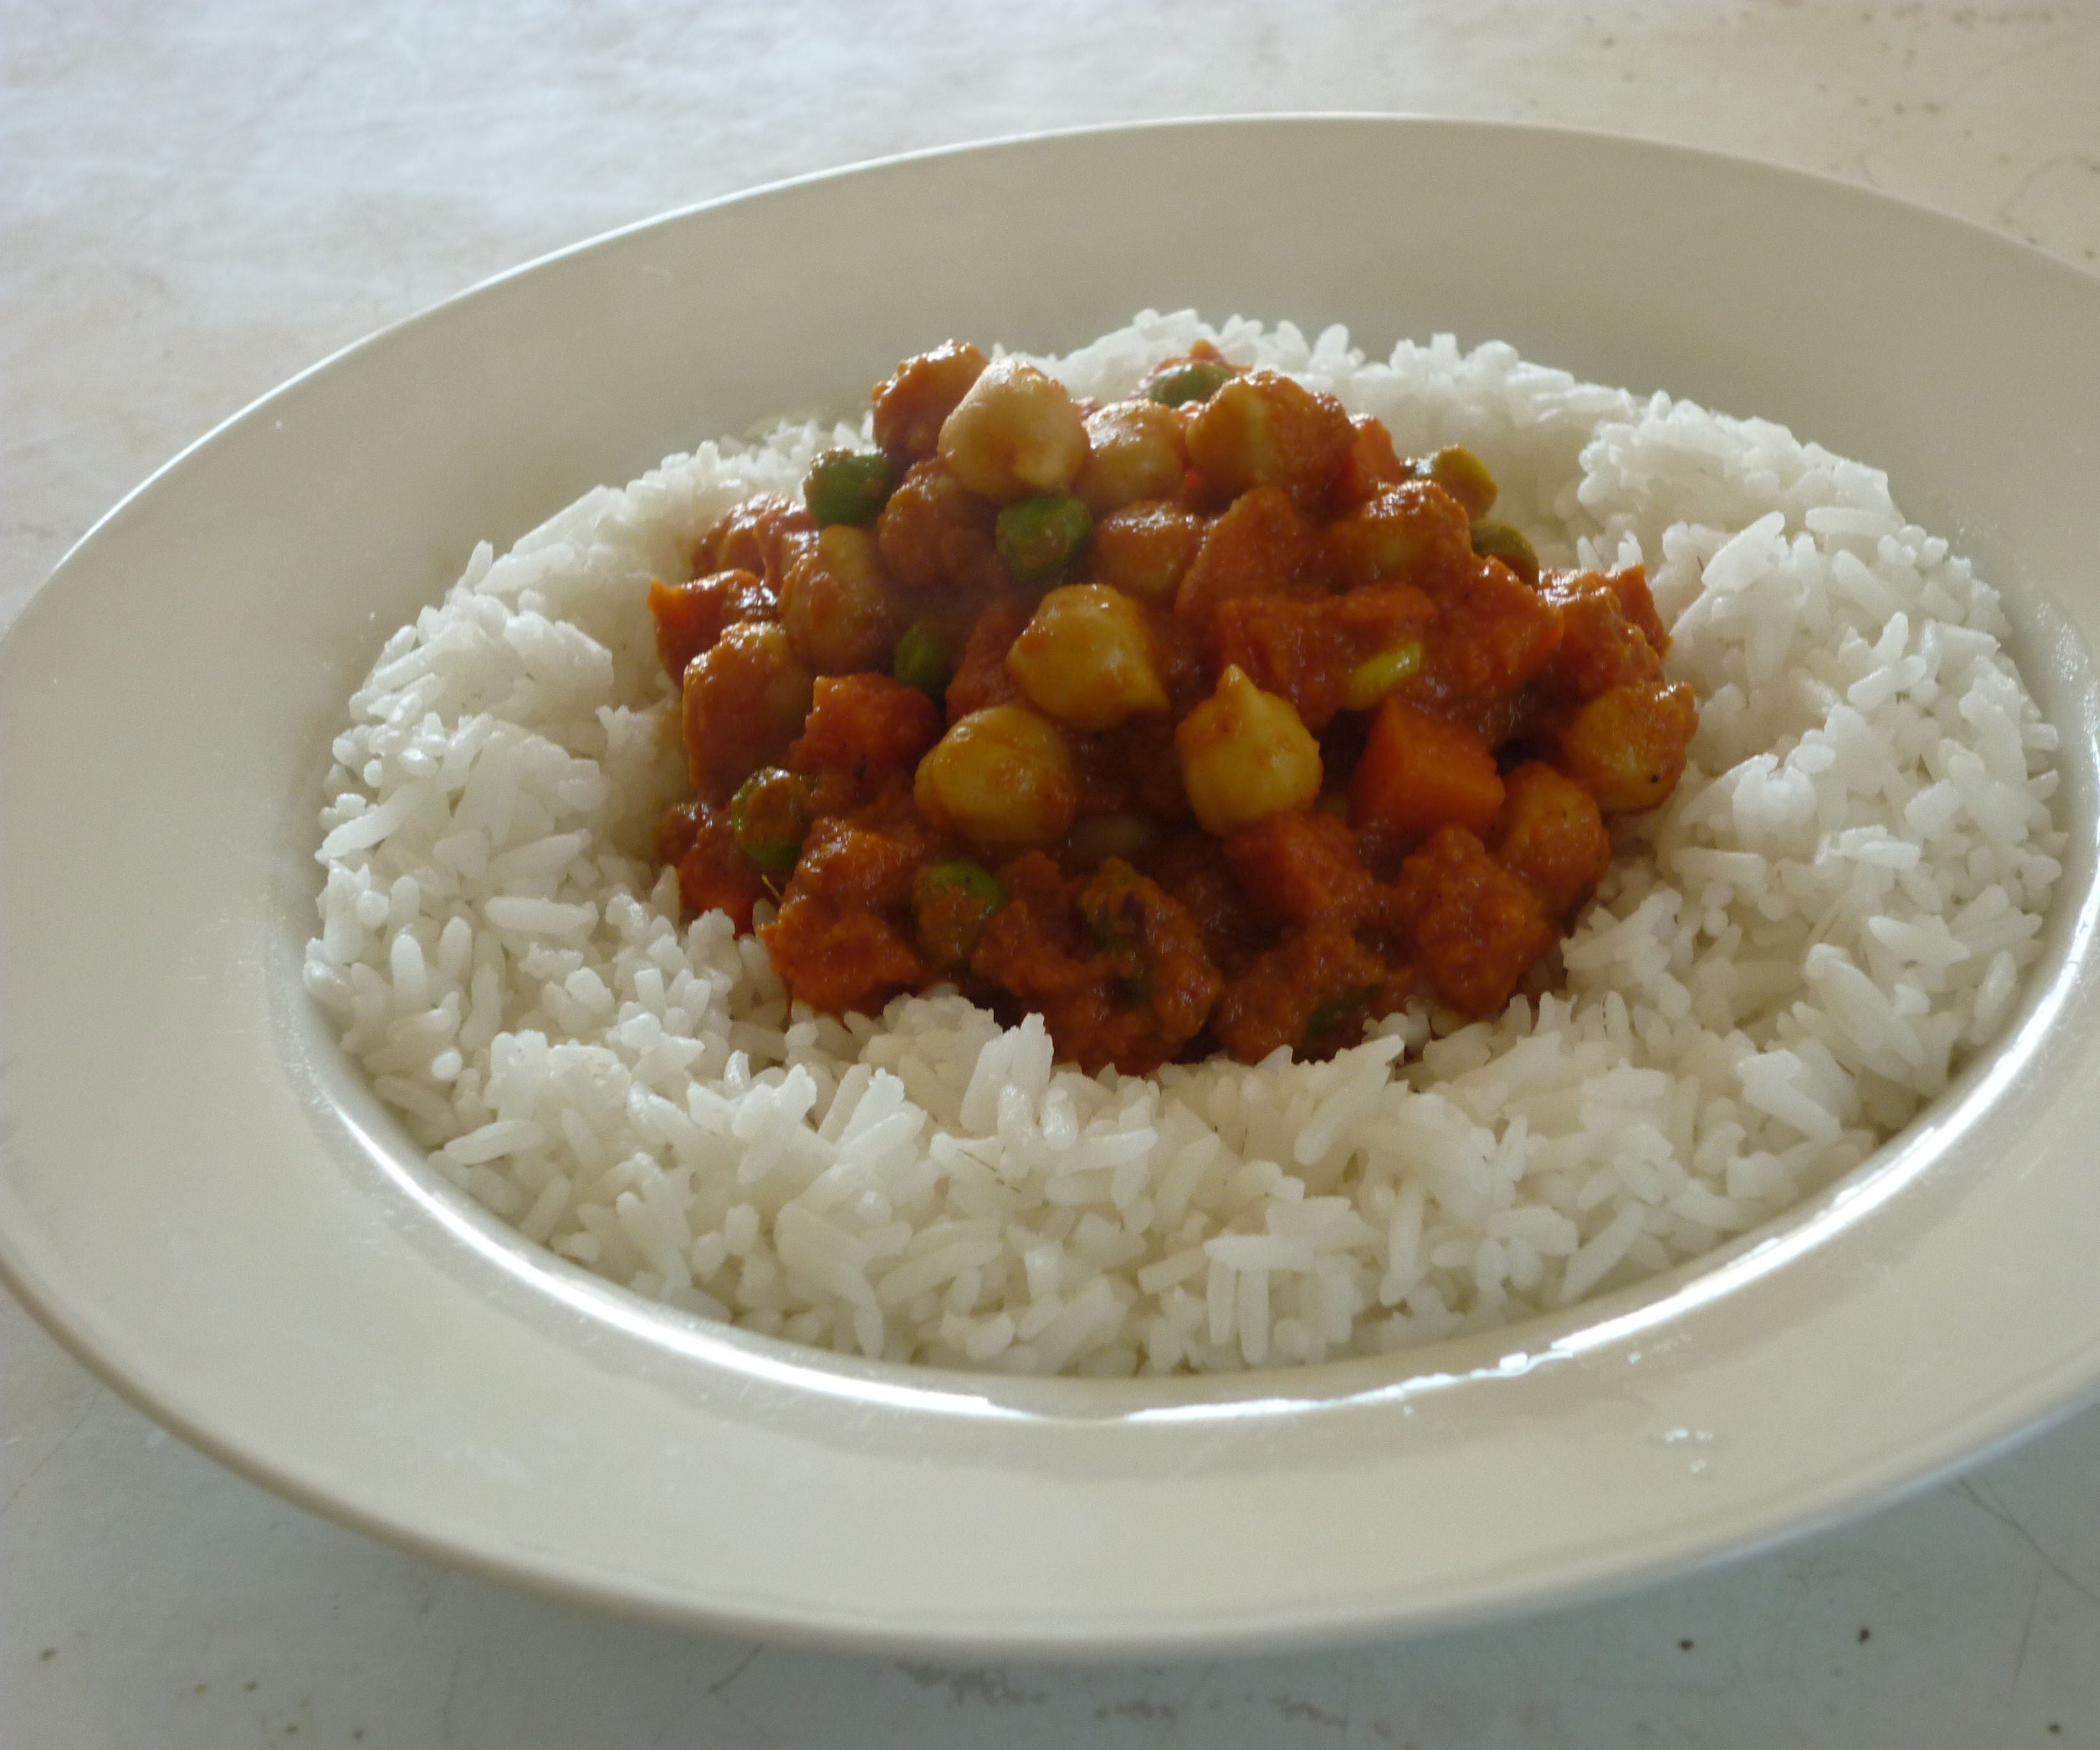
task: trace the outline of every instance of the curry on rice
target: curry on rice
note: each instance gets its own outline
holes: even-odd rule
[[[680,683],[693,799],[673,808],[657,836],[689,910],[721,910],[747,931],[762,899],[779,906],[759,932],[792,994],[826,1012],[877,1011],[896,994],[950,983],[1008,1018],[1042,1014],[1062,1058],[1134,1073],[1221,1050],[1251,1063],[1281,1047],[1318,1057],[1357,1042],[1365,1023],[1421,996],[1471,1017],[1493,1015],[1538,969],[1610,863],[1609,816],[1652,809],[1677,784],[1698,718],[1691,690],[1662,677],[1666,638],[1641,571],[1542,571],[1521,532],[1491,519],[1496,483],[1466,449],[1401,458],[1384,426],[1275,371],[1235,369],[1206,345],[1155,368],[1130,400],[1079,401],[1035,366],[952,342],[904,362],[874,393],[873,451],[827,452],[810,470],[802,499],[751,498],[706,534],[687,582],[654,582],[649,597],[663,663]]]

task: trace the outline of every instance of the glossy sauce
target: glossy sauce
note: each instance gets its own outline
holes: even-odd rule
[[[1064,1060],[1135,1073],[1221,1050],[1251,1062],[1280,1047],[1320,1056],[1357,1041],[1367,1021],[1423,996],[1471,1016],[1498,1011],[1555,946],[1609,864],[1608,815],[1653,808],[1675,787],[1697,719],[1692,694],[1661,673],[1667,641],[1640,571],[1542,574],[1520,533],[1490,520],[1494,483],[1467,452],[1401,459],[1383,427],[1276,372],[1236,371],[1206,347],[1158,368],[1129,402],[1081,404],[1034,368],[952,343],[902,364],[874,393],[875,452],[819,457],[800,502],[770,496],[739,505],[701,541],[690,581],[653,584],[649,599],[666,668],[681,681],[693,798],[666,818],[658,840],[690,910],[720,908],[747,930],[761,897],[779,902],[761,936],[794,995],[823,1010],[875,1012],[897,994],[948,983],[1010,1019],[1039,1012]]]

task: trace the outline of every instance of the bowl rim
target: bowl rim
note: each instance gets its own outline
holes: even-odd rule
[[[298,1504],[391,1543],[512,1582],[659,1619],[845,1646],[1078,1655],[1107,1654],[1134,1656],[1208,1648],[1321,1644],[1430,1626],[1447,1626],[1602,1594],[1803,1534],[1900,1489],[1921,1486],[1982,1452],[1998,1450],[2047,1419],[2069,1415],[2100,1387],[2100,1355],[2031,1379],[2024,1393],[1972,1406],[1970,1425],[1869,1471],[1855,1469],[1849,1487],[1825,1487],[1807,1513],[1765,1514],[1758,1525],[1717,1532],[1695,1549],[1680,1542],[1643,1562],[1625,1562],[1563,1576],[1556,1585],[1494,1590],[1446,1611],[1395,1617],[1370,1610],[1234,1627],[1198,1621],[1160,1626],[1133,1643],[1126,1629],[1106,1638],[1097,1626],[1065,1634],[929,1636],[920,1629],[892,1637],[877,1624],[813,1621],[804,1611],[769,1620],[742,1607],[708,1610],[689,1598],[671,1598],[549,1571],[546,1563],[468,1546],[345,1499],[307,1474],[267,1461],[234,1438],[190,1417],[179,1397],[156,1380],[135,1374],[72,1312],[62,1286],[45,1278],[33,1257],[19,1253],[6,1202],[0,1202],[0,1276],[62,1344],[105,1383],[203,1451]],[[821,187],[920,165],[1074,140],[1140,139],[1199,130],[1274,130],[1361,125],[1551,140],[1572,136],[1693,164],[1723,164],[1958,227],[2100,292],[2091,277],[2044,253],[1967,221],[1837,180],[1741,156],[1595,130],[1429,117],[1280,114],[1179,119],[1042,131],[916,151],[779,180],[679,208],[563,247],[500,273],[344,346],[281,383],[179,451],[94,523],[34,593],[0,638],[0,674],[55,609],[58,584],[113,530],[179,483],[192,459],[213,448],[226,434],[253,426],[311,383],[408,333],[447,319],[492,291],[624,240],[660,234],[701,216],[761,201],[786,191]],[[1896,1157],[1919,1155],[1924,1138],[1912,1137],[1908,1147],[1899,1139],[1811,1201],[1814,1209],[1778,1218],[1779,1232],[1751,1239],[1718,1271],[1703,1262],[1669,1273],[1674,1285],[1658,1301],[1652,1288],[1637,1288],[1578,1310],[1582,1328],[1610,1327],[1609,1342],[1627,1342],[1657,1323],[1660,1309],[1715,1275],[1735,1276],[1762,1258],[1754,1276],[1773,1268],[1772,1245],[1841,1210],[1849,1226],[1910,1175],[1888,1176]],[[1980,1122],[1986,1084],[2004,1087],[2036,1053],[2085,966],[2099,899],[2089,884],[2079,898],[2076,948],[2027,991],[2015,1033],[1965,1070],[1961,1091],[1949,1096],[1942,1117]],[[1312,1369],[1234,1376],[1231,1384],[1266,1384],[1311,1374],[1362,1372],[1365,1364],[1351,1360]],[[845,1368],[858,1392],[893,1374],[922,1378],[929,1370],[865,1364]],[[1531,1324],[1457,1342],[1467,1351],[1497,1344],[1520,1350]],[[988,1377],[933,1370],[966,1395],[978,1395]],[[1222,1414],[1244,1417],[1243,1394],[1207,1386],[1197,1396],[1227,1396]],[[789,1351],[795,1347],[753,1338],[753,1345]],[[2008,1060],[2014,1038],[2026,1042],[2022,1053]],[[1400,1381],[1401,1397],[1423,1388]],[[1918,1158],[1911,1166],[1923,1172],[1933,1161]],[[1125,1382],[1083,1382],[1087,1389]],[[1211,1412],[1191,1404],[1193,1420]],[[1273,1396],[1304,1406],[1287,1391]],[[1055,1417],[1046,1406],[1026,1413]],[[1433,1356],[1447,1345],[1413,1353]]]

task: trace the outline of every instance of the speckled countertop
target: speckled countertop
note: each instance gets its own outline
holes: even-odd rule
[[[1738,152],[1863,183],[1987,224],[2091,270],[2100,246],[2100,7],[1436,3],[1432,0],[1086,0],[1029,9],[920,1],[478,6],[0,0],[0,624],[105,508],[174,452],[289,373],[357,337],[518,262],[633,219],[767,180],[914,148],[1048,127],[1198,112],[1355,108],[1505,117],[1604,128]],[[831,1745],[1487,1747],[2100,1745],[2100,1412],[1864,1522],[1705,1576],[1526,1623],[1349,1654],[1132,1669],[967,1668],[767,1649],[631,1625],[466,1578],[308,1517],[190,1452],[96,1385],[11,1303],[0,1298],[0,1747]]]

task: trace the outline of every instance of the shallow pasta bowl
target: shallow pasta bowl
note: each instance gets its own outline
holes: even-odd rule
[[[931,155],[783,186],[632,229],[501,279],[351,350],[258,403],[140,487],[71,554],[0,646],[0,1272],[74,1351],[153,1416],[261,1483],[389,1541],[546,1590],[691,1624],[871,1646],[1079,1655],[1278,1646],[1445,1625],[1630,1585],[1828,1522],[1969,1459],[2076,1404],[2100,1382],[2100,1281],[2086,1261],[2100,1222],[2100,998],[2092,975],[2100,520],[2088,475],[2100,447],[2100,284],[1974,228],[1844,187],[1728,160],[1603,137],[1441,121],[1290,119],[1113,130]],[[1158,306],[1350,327],[1374,350],[1402,334],[1497,337],[1581,375],[1764,415],[1886,468],[1910,514],[1949,535],[2004,591],[2027,680],[2065,739],[2058,813],[2074,838],[2043,958],[2008,1035],[1909,1130],[1833,1189],[1713,1263],[1552,1320],[1393,1358],[1219,1381],[1020,1382],[845,1362],[667,1314],[545,1259],[435,1184],[303,998],[298,963],[312,918],[317,788],[342,702],[390,629],[440,593],[479,537],[505,543],[586,488],[784,408],[854,406],[892,361],[951,333],[1051,350]]]

